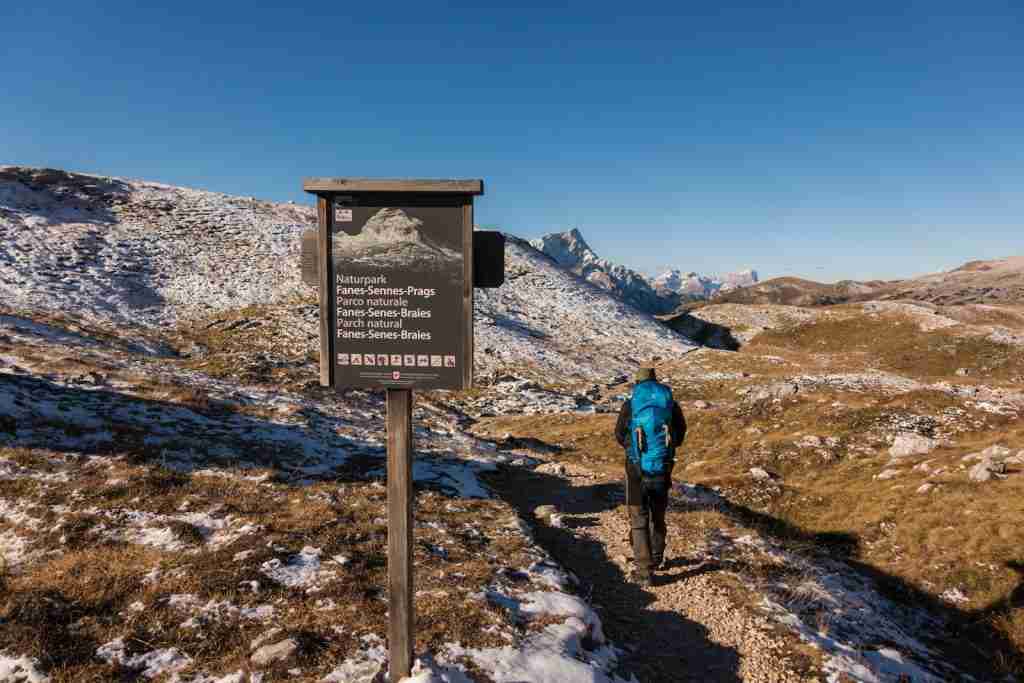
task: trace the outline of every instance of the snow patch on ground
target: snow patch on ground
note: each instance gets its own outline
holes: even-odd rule
[[[0,650],[0,681],[7,683],[48,683],[50,679],[38,670],[38,661],[25,656],[19,657],[14,657],[6,655]]]
[[[240,607],[228,601],[218,601],[211,599],[205,604],[196,596],[192,594],[174,594],[167,599],[167,605],[193,615],[181,624],[181,628],[199,628],[207,624],[219,621],[233,621],[242,620],[267,621],[275,615],[275,608],[271,605],[244,606]]]
[[[101,646],[96,652],[96,657],[109,664],[119,665],[137,671],[143,676],[151,679],[166,673],[172,673],[185,668],[191,664],[191,658],[174,648],[164,648],[134,655],[128,655],[123,638],[119,638]]]
[[[540,632],[529,636],[514,645],[498,648],[466,649],[456,645],[449,646],[438,660],[443,663],[461,657],[467,657],[496,683],[621,683],[622,679],[609,672],[617,660],[617,651],[605,643],[600,627],[599,618],[594,614],[585,620],[573,615],[561,623],[548,625]]]
[[[263,563],[261,567],[261,573],[280,584],[290,588],[305,588],[309,592],[314,592],[320,582],[337,576],[336,572],[328,570],[322,570],[320,557],[322,553],[322,549],[305,546],[300,553],[290,557],[284,562],[276,558]]]

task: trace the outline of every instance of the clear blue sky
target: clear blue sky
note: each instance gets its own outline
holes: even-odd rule
[[[526,237],[578,225],[598,253],[645,271],[667,264],[707,272],[754,267],[766,275],[795,274],[819,279],[895,277],[952,267],[966,260],[1024,253],[1024,4],[1011,2],[787,2],[768,10],[766,4],[585,2],[554,8],[541,4],[492,9],[481,4],[324,2],[267,4],[182,0],[172,3],[43,0],[5,3],[0,12],[0,162],[48,166],[154,180],[276,200],[308,201],[299,188],[304,175],[484,177],[488,194],[478,201],[477,220]]]

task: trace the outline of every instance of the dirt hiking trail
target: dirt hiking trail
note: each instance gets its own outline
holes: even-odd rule
[[[635,674],[642,683],[681,681],[774,683],[822,680],[814,651],[801,644],[796,637],[740,607],[726,589],[712,581],[709,575],[722,568],[712,560],[706,560],[700,550],[704,534],[685,522],[680,504],[672,501],[668,514],[669,537],[665,565],[650,589],[627,580],[632,566],[622,481],[574,465],[548,464],[531,471],[524,468],[507,468],[490,480],[502,497],[516,507],[523,518],[533,522],[535,539],[580,580],[580,591],[591,600],[601,616],[606,634],[627,652],[621,663],[621,674]],[[558,511],[553,515],[534,513],[538,507],[554,505]]]

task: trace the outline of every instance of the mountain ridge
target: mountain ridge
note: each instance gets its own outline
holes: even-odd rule
[[[627,267],[599,257],[589,245],[576,227],[561,233],[549,233],[529,242],[535,248],[553,259],[559,266],[604,289],[638,309],[654,315],[668,313],[678,307],[681,298],[673,293],[658,292],[644,275]]]
[[[589,245],[577,227],[565,231],[548,233],[530,241],[531,245],[553,259],[558,265],[611,292],[624,301],[652,315],[663,315],[671,312],[685,302],[712,298],[716,295],[758,282],[758,272],[752,269],[716,276],[707,276],[679,269],[670,269],[654,277],[649,277],[629,267],[599,256]]]

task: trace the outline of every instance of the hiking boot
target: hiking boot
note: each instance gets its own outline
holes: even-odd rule
[[[632,581],[637,584],[644,587],[649,587],[653,585],[653,576],[652,572],[638,569],[632,572],[631,577]]]

